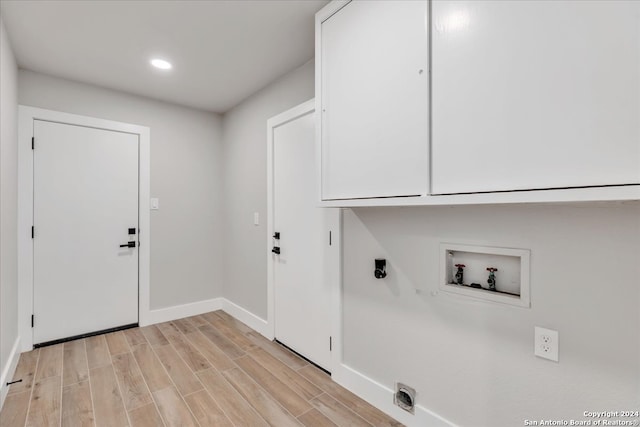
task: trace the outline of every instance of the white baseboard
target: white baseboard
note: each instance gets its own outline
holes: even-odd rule
[[[149,311],[148,316],[144,324],[141,322],[140,326],[145,326],[179,319],[222,309],[224,298],[214,298],[207,300],[163,308]]]
[[[0,378],[0,410],[3,405],[8,392],[9,388],[6,383],[12,380],[17,366],[20,355],[19,348],[20,341],[19,337],[17,337],[14,344],[6,364],[2,370],[2,374]]]
[[[261,334],[270,340],[274,337],[269,335],[267,321],[259,317],[234,303],[224,298],[223,300],[222,310]]]
[[[416,405],[415,410],[415,414],[411,414],[397,407],[393,402],[394,391],[344,364],[341,364],[340,367],[332,372],[332,379],[339,384],[374,406],[400,422],[409,427],[456,427],[453,423],[422,406]]]
[[[225,298],[220,297],[213,299],[159,309],[150,311],[145,322],[141,322],[140,326],[150,325],[174,320],[218,310],[223,310],[232,316],[266,337],[272,340],[267,331],[267,321],[257,316]]]

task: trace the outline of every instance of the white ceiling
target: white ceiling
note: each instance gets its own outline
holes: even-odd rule
[[[329,1],[321,0],[135,1],[37,1],[1,0],[0,8],[19,66],[27,69],[215,112],[224,112],[278,77],[311,59],[314,52],[314,14]],[[173,70],[167,72],[154,69],[148,64],[152,57],[161,57],[173,63]]]

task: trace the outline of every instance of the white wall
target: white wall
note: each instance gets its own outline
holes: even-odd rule
[[[418,403],[461,426],[524,426],[524,419],[582,419],[582,411],[636,409],[640,406],[640,283],[640,203],[590,206],[508,206],[381,208],[362,208],[344,211],[344,358],[347,365],[392,389],[398,380],[418,390]],[[440,241],[531,249],[531,309],[526,309],[475,300],[438,291],[439,261],[438,245]],[[559,364],[533,356],[534,325],[560,331]],[[389,274],[385,281],[373,278],[373,259],[378,257],[387,258]]]
[[[17,78],[18,72],[15,60],[5,28],[4,24],[0,18],[0,177],[0,233],[1,237],[0,252],[0,374],[5,372],[10,362],[10,354],[18,335],[17,312],[18,299],[17,278]]]
[[[214,298],[222,295],[222,228],[221,121],[220,115],[188,108],[31,72],[19,70],[19,104],[147,126],[151,128],[151,195],[160,198],[160,210],[151,212],[151,309],[155,309]]]
[[[224,233],[225,248],[224,255],[225,264],[224,297],[265,320],[267,316],[267,253],[269,249],[266,244],[267,196],[266,180],[267,144],[267,119],[312,98],[314,93],[314,62],[308,62],[245,100],[224,115],[224,190],[225,210]],[[253,226],[253,212],[259,212],[260,226]]]

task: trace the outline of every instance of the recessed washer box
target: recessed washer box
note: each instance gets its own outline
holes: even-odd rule
[[[440,272],[439,287],[443,291],[489,301],[523,307],[530,307],[530,288],[529,284],[530,270],[530,251],[526,249],[521,249],[467,245],[450,243],[440,243]],[[495,290],[490,290],[488,280],[490,267],[498,269],[495,273]],[[457,284],[456,275],[457,269],[456,264],[464,264],[463,284]],[[472,284],[481,286],[481,288],[471,286]]]

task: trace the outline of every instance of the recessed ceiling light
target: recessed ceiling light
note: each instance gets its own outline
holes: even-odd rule
[[[168,70],[172,68],[172,64],[169,62],[165,60],[159,59],[152,59],[150,62],[153,66],[159,69],[166,70]]]

